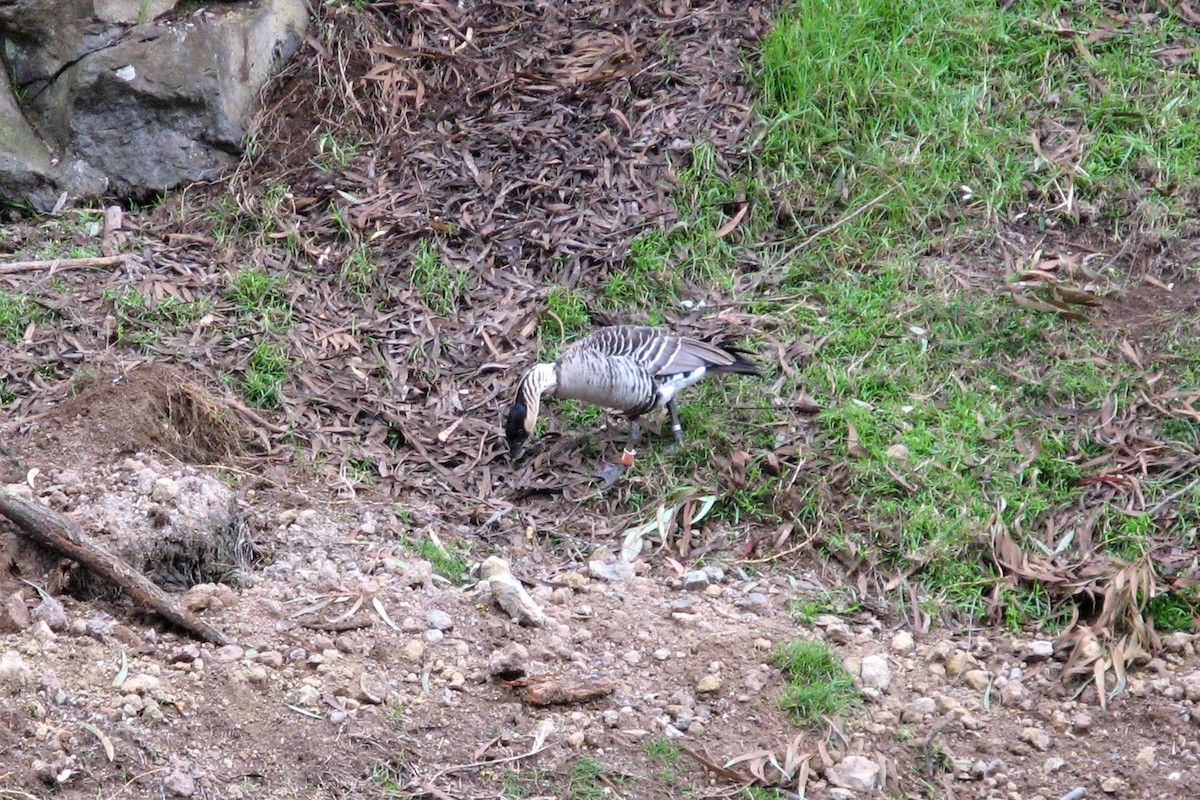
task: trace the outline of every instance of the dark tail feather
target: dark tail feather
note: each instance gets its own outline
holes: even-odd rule
[[[740,348],[722,344],[721,349],[730,354],[735,359],[734,363],[727,365],[717,365],[710,367],[709,373],[724,373],[750,375],[761,377],[763,374],[753,360],[753,352]]]

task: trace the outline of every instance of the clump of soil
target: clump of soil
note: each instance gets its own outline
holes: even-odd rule
[[[45,400],[47,408],[21,422],[29,428],[28,435],[9,439],[9,446],[17,464],[86,465],[89,461],[102,462],[144,451],[159,451],[188,463],[221,463],[246,451],[248,436],[239,419],[201,385],[186,377],[180,368],[160,363],[143,363],[128,369],[108,369],[96,376],[81,376],[60,391],[58,398]]]
[[[58,473],[58,478],[78,481],[53,494],[57,505],[70,505],[69,494],[91,500],[74,518],[77,523],[90,530],[99,543],[133,565],[157,585],[169,591],[184,591],[197,584],[215,582],[236,583],[255,557],[256,549],[236,504],[235,494],[221,481],[185,466],[172,476],[163,476],[137,459],[126,459],[101,496],[93,499],[74,469]],[[76,570],[68,590],[82,599],[100,596],[115,597],[113,588],[83,570]]]

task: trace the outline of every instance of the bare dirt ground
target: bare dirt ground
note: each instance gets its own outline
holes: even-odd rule
[[[739,53],[763,31],[765,18],[751,3],[667,3],[554,7],[373,4],[377,14],[326,13],[326,30],[274,90],[256,153],[230,181],[128,216],[115,242],[131,256],[118,270],[4,275],[5,287],[50,300],[54,314],[0,356],[12,398],[0,434],[3,482],[74,517],[104,541],[124,542],[195,519],[194,495],[228,492],[240,532],[254,542],[253,559],[181,594],[183,602],[238,642],[221,648],[196,643],[111,596],[73,596],[71,570],[5,535],[0,670],[0,797],[236,797],[623,798],[732,797],[751,782],[810,797],[1060,798],[1081,787],[1088,797],[1190,797],[1200,792],[1200,666],[1190,634],[1173,634],[1108,703],[1061,680],[1067,652],[1036,632],[930,629],[872,603],[804,619],[795,606],[855,582],[847,564],[775,542],[776,532],[715,521],[643,554],[631,575],[614,566],[636,482],[600,496],[576,454],[586,433],[552,434],[519,471],[504,464],[498,421],[515,373],[532,358],[540,308],[551,285],[585,285],[618,267],[633,236],[648,226],[676,223],[669,193],[683,155],[705,140],[731,170],[753,125]],[[775,704],[784,680],[770,653],[797,636],[830,641],[866,694],[828,729],[797,728]],[[494,553],[505,558],[549,617],[545,627],[516,626],[473,585],[448,584],[407,543],[435,537],[476,564]],[[1135,281],[1100,317],[1150,344],[1171,325],[1170,303],[1194,308],[1196,286],[1180,280],[1170,293]],[[212,301],[202,317],[133,343],[113,294],[132,287],[149,297]],[[296,363],[275,410],[251,410],[236,390],[262,337],[280,340]],[[435,234],[438,257],[465,276],[453,314],[435,314],[406,279],[412,247]],[[287,329],[253,319],[229,286],[247,266],[286,276]],[[812,421],[795,414],[773,456],[798,474],[831,466],[812,450]],[[12,221],[3,246],[20,259],[49,241],[86,246],[100,235]],[[519,673],[593,688],[600,696],[545,707],[531,703]],[[376,273],[352,287],[344,267],[366,243],[383,255]],[[779,366],[804,357],[806,342],[778,341],[761,332]],[[715,317],[679,308],[669,322],[711,333]],[[719,321],[734,336],[754,322],[731,305]],[[765,279],[747,252],[739,293]],[[735,465],[718,464],[711,479],[722,486],[737,480]],[[345,147],[343,164],[329,165],[330,139]],[[683,571],[717,567],[685,588]],[[1038,244],[1014,235],[1008,241],[1028,255]],[[995,271],[994,255],[962,270]],[[1147,272],[1172,278],[1170,258]]]
[[[860,609],[799,622],[789,606],[840,584],[836,570],[770,569],[763,575],[725,554],[705,560],[721,571],[689,589],[662,553],[638,560],[634,574],[615,582],[590,561],[613,561],[611,537],[580,543],[577,560],[544,549],[540,538],[519,536],[485,550],[508,557],[550,619],[544,628],[518,626],[476,592],[431,579],[431,567],[399,543],[438,528],[402,520],[388,502],[307,500],[248,476],[237,482],[237,506],[260,552],[232,585],[199,584],[182,601],[239,642],[232,646],[199,645],[113,599],[42,601],[27,587],[15,592],[33,613],[29,625],[0,638],[5,796],[120,797],[584,797],[577,766],[586,759],[604,766],[604,785],[619,797],[729,796],[755,776],[819,798],[851,795],[1058,798],[1081,786],[1092,796],[1184,797],[1200,789],[1200,761],[1194,743],[1200,670],[1190,635],[1178,634],[1105,710],[1090,687],[1078,698],[1064,686],[1051,641],[996,630],[910,634],[899,620]],[[165,416],[141,417],[89,434],[78,427],[91,415],[69,402],[12,445],[15,460],[40,467],[25,493],[67,511],[109,542],[126,530],[145,536],[148,517],[186,515],[195,492],[188,483],[229,472],[180,464],[155,447],[171,423]],[[783,680],[769,653],[798,635],[828,640],[854,673],[867,694],[829,733],[794,727],[775,704]],[[513,679],[519,672],[607,688],[598,698],[547,707],[533,705]],[[93,399],[93,409],[151,407],[163,384],[145,385],[134,372]],[[655,748],[664,738],[695,753],[664,763]],[[47,441],[87,441],[87,446],[49,458]],[[705,769],[741,758],[722,774]],[[44,584],[53,572],[28,576]]]

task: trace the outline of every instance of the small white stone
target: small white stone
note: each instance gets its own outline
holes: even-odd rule
[[[860,670],[860,676],[864,687],[879,689],[881,691],[886,691],[892,678],[891,670],[886,657],[881,655],[870,655],[863,658]]]
[[[1023,654],[1025,660],[1029,661],[1044,660],[1053,657],[1054,651],[1054,645],[1053,641],[1047,640],[1035,640],[1028,643]]]
[[[1124,779],[1114,776],[1102,779],[1101,786],[1102,791],[1109,794],[1123,794],[1127,787],[1127,783]]]
[[[963,680],[966,685],[976,691],[981,691],[987,688],[990,682],[990,676],[985,670],[969,670],[963,676]]]
[[[432,628],[443,632],[454,628],[454,622],[451,616],[442,610],[435,609],[430,611],[427,617],[428,624]]]
[[[19,653],[15,651],[9,651],[0,656],[0,692],[11,695],[15,695],[28,684],[32,676],[32,672],[24,662]]]
[[[147,695],[157,690],[160,685],[160,681],[157,677],[144,673],[140,673],[129,677],[121,684],[120,690],[125,694]]]
[[[175,770],[164,779],[163,786],[168,795],[178,797],[190,797],[194,795],[196,787],[194,779],[187,773],[179,770]]]
[[[893,652],[902,655],[906,655],[912,653],[915,648],[915,643],[913,635],[907,631],[902,630],[896,632],[892,637],[890,646]]]
[[[856,755],[849,755],[838,764],[826,770],[826,777],[831,785],[858,792],[871,792],[875,790],[879,774],[881,770],[880,766],[871,759]]]
[[[212,653],[212,660],[218,663],[230,663],[239,661],[245,656],[245,650],[241,646],[234,644],[230,644],[215,649]]]
[[[906,705],[901,713],[902,720],[908,722],[919,722],[923,717],[937,713],[937,704],[932,698],[926,697],[921,697],[915,699]]]
[[[1019,736],[1020,740],[1032,745],[1036,749],[1043,752],[1049,750],[1052,745],[1052,741],[1048,733],[1043,729],[1031,726],[1023,729]]]
[[[321,701],[321,692],[315,687],[307,684],[299,687],[297,691],[297,700],[299,705],[306,706],[315,706]]]
[[[179,497],[180,493],[180,488],[178,483],[173,479],[165,477],[160,477],[155,482],[151,494],[151,499],[156,502],[163,503],[167,503],[172,501]]]

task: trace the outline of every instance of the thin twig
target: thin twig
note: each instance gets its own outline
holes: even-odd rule
[[[897,189],[900,185],[893,185],[876,197],[843,217],[817,231],[802,242],[786,252],[780,261],[785,262],[789,260],[797,253],[806,248],[819,238],[839,228],[867,211],[884,200]]]
[[[682,747],[682,752],[689,756],[711,772],[732,782],[742,784],[741,788],[752,785],[754,781],[747,778],[738,771],[723,767],[713,762],[699,753],[687,747]]]
[[[1151,516],[1173,501],[1195,488],[1200,482],[1200,478],[1196,478],[1180,489],[1168,495],[1150,507],[1145,509],[1144,513]]]
[[[448,767],[440,770],[423,783],[427,788],[440,778],[446,775],[470,769],[512,762],[531,757],[553,747],[555,743],[550,743],[525,753],[493,760],[473,762],[466,764]]]
[[[267,420],[255,411],[236,399],[231,397],[226,397],[225,401],[229,406],[243,415],[253,423],[265,428],[273,433],[280,435],[288,433],[288,427],[273,423]]]
[[[0,798],[16,797],[27,798],[30,800],[38,800],[36,796],[16,789],[0,789]]]
[[[137,774],[130,779],[118,790],[109,796],[108,800],[113,800],[125,791],[131,785],[136,782],[156,773],[168,771],[171,767],[159,767]]]
[[[787,550],[783,551],[764,557],[756,559],[739,559],[737,563],[742,564],[757,564],[770,562],[780,559],[800,550],[810,545],[815,538],[815,534],[808,536],[803,542]]]
[[[421,788],[428,793],[439,800],[457,800],[456,798],[442,791],[430,783],[424,783]]]
[[[46,269],[54,270],[106,266],[124,263],[130,256],[126,254],[121,255],[22,261],[11,262],[0,266],[0,275],[36,271]]]

